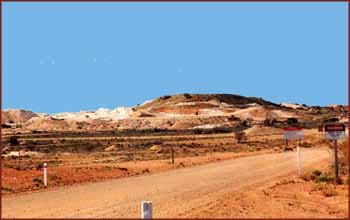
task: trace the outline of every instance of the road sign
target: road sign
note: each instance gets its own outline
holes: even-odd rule
[[[336,181],[338,184],[339,180],[339,175],[338,158],[337,139],[342,139],[346,137],[345,130],[345,124],[327,124],[329,125],[325,125],[325,137],[328,139],[333,140],[334,156],[334,164]]]
[[[288,128],[284,128],[284,139],[288,140],[295,139],[302,139],[303,137],[303,133],[301,129],[302,128],[296,127],[286,127]]]
[[[345,125],[343,124],[328,124],[330,125],[325,125],[325,135],[326,139],[335,140],[340,139],[344,139],[346,137],[345,130]]]

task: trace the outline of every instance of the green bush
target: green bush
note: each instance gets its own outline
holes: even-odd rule
[[[315,180],[316,183],[325,182],[331,182],[335,180],[335,178],[331,176],[328,176],[324,174],[320,174],[322,175],[316,177]]]
[[[321,176],[316,177],[315,182],[316,180],[316,183],[324,182],[328,182],[328,177],[324,175],[319,175]]]
[[[41,163],[37,164],[36,163],[36,168],[37,170],[41,170],[43,168],[43,164]]]
[[[41,178],[35,177],[34,179],[33,177],[33,182],[34,182],[36,187],[38,187],[44,184],[43,183],[43,182]]]
[[[312,170],[312,174],[316,176],[319,176],[323,173],[322,172],[318,170],[314,170],[313,172]]]

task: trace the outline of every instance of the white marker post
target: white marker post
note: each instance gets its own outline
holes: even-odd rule
[[[301,176],[301,149],[300,151],[301,140],[303,137],[303,133],[300,127],[288,127],[284,128],[284,138],[288,144],[288,140],[292,140],[295,139],[299,140],[299,142],[297,146],[297,168],[298,176]]]
[[[141,218],[144,219],[152,219],[152,202],[150,201],[142,201],[141,204]]]
[[[44,163],[44,171],[43,169],[44,173],[44,185],[46,188],[47,184],[47,163]]]
[[[297,148],[297,162],[298,172],[298,176],[301,176],[301,150],[300,152],[301,139],[299,139],[299,142]]]

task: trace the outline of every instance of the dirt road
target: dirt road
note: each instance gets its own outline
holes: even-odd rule
[[[296,152],[286,152],[284,153],[253,156],[182,169],[149,175],[126,178],[103,182],[80,185],[34,193],[4,197],[2,201],[2,209],[3,217],[9,218],[16,217],[107,217],[140,217],[140,201],[145,200],[153,200],[153,217],[185,217],[191,213],[196,212],[196,208],[208,205],[229,192],[242,191],[252,186],[264,184],[277,178],[283,176],[296,174]],[[328,151],[324,149],[302,149],[302,165],[306,167],[331,157]]]

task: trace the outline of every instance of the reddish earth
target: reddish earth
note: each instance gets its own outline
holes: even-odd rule
[[[345,186],[338,186],[335,190],[339,195],[324,196],[321,192],[322,188],[315,188],[314,182],[305,182],[296,178],[295,152],[278,153],[252,156],[187,168],[140,176],[95,183],[79,185],[57,189],[51,189],[40,192],[9,196],[3,197],[3,217],[9,217],[94,217],[131,217],[136,218],[140,216],[140,201],[149,200],[153,201],[154,218],[169,217],[268,217],[347,217]],[[311,168],[318,164],[329,162],[329,151],[322,149],[308,149],[303,151],[303,165],[304,169]],[[267,205],[266,200],[272,203]],[[288,179],[280,181],[287,176]]]
[[[209,218],[214,216],[218,218],[232,217],[239,218],[332,218],[336,217],[343,218],[348,216],[348,185],[327,185],[335,190],[335,195],[331,196],[326,196],[322,189],[325,186],[302,180],[294,177],[295,178],[284,178],[279,181],[272,182],[265,186],[257,186],[240,193],[234,192],[228,194],[220,198],[212,204],[198,208],[186,214],[186,217],[193,218]]]
[[[305,137],[301,143],[304,159],[309,158],[302,165],[309,165],[311,170],[320,168],[330,179],[331,145],[316,129],[319,124],[335,117],[342,121],[347,121],[347,109],[343,106],[324,107],[293,105],[289,107],[260,99],[224,94],[209,95],[197,94],[183,94],[161,97],[144,104],[118,112],[113,110],[85,112],[59,115],[36,115],[32,112],[14,111],[3,112],[2,131],[4,148],[2,174],[3,212],[5,217],[139,217],[139,204],[141,200],[150,199],[154,201],[154,217],[296,217],[347,217],[347,195],[348,180],[344,179],[345,184],[335,186],[327,180],[321,184],[295,177],[295,155],[296,141],[290,141],[288,149],[283,138],[283,128],[286,124],[287,118],[296,117],[305,128]],[[340,142],[341,175],[346,175],[348,153],[345,143]],[[41,165],[45,162],[49,164],[49,184],[48,189],[43,186]],[[170,163],[171,148],[175,151],[175,166]],[[21,152],[30,154],[18,157],[12,155]],[[107,119],[96,117],[105,112]],[[116,119],[124,113],[130,114],[120,119]],[[237,134],[244,133],[242,140]]]
[[[49,188],[53,188],[61,186],[70,185],[80,183],[101,181],[109,179],[119,178],[144,174],[160,172],[178,168],[189,167],[206,163],[236,158],[241,157],[267,153],[269,152],[260,151],[261,152],[233,153],[212,153],[207,156],[202,156],[182,158],[176,158],[176,164],[172,165],[170,160],[156,160],[131,162],[125,162],[114,164],[100,164],[78,165],[68,166],[70,165],[48,167],[48,176]],[[18,170],[11,168],[2,168],[2,185],[4,195],[43,189],[43,172],[42,168],[38,170],[29,169],[23,170]],[[68,161],[72,161],[71,157]]]

